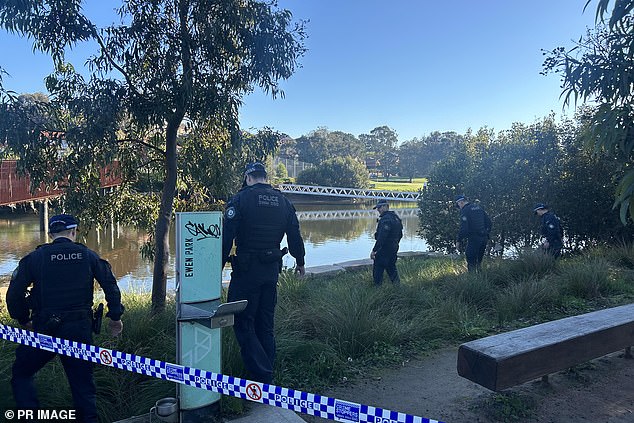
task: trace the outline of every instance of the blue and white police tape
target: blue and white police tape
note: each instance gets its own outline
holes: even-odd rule
[[[341,422],[370,423],[443,423],[438,421],[379,408],[300,391],[238,378],[143,357],[118,351],[50,336],[26,330],[0,324],[0,338],[14,342],[99,364],[216,392],[227,395]]]

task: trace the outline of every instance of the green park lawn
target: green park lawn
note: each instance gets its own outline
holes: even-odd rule
[[[372,189],[393,191],[410,192],[415,192],[421,189],[427,180],[426,178],[414,178],[412,183],[399,181],[395,182],[371,181]]]

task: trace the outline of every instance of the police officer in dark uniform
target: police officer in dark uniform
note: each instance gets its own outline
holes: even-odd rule
[[[49,221],[49,233],[53,241],[38,248],[20,260],[18,267],[14,272],[7,293],[7,306],[11,317],[17,320],[24,328],[56,337],[88,344],[92,344],[92,314],[94,278],[104,290],[109,312],[105,315],[111,318],[109,327],[111,335],[118,335],[122,329],[120,318],[124,310],[119,289],[109,263],[82,244],[75,242],[78,223],[72,215],[62,214],[51,217]],[[16,351],[16,358],[12,368],[11,384],[18,409],[37,409],[39,405],[32,377],[49,361],[55,357],[56,353],[20,344]],[[68,379],[79,422],[97,422],[96,389],[93,377],[93,364],[87,361],[59,355]],[[32,283],[32,288],[27,298],[28,288]]]
[[[304,263],[305,251],[294,206],[277,190],[267,183],[267,174],[264,166],[260,163],[252,163],[247,166],[245,174],[245,185],[227,204],[224,215],[223,248],[223,268],[226,261],[231,261],[232,268],[231,279],[228,292],[228,301],[248,300],[247,309],[236,315],[233,328],[241,350],[242,359],[251,379],[265,383],[272,383],[276,350],[274,332],[274,314],[276,302],[278,276],[282,266],[282,258],[287,249],[280,250],[280,245],[285,233],[287,237],[288,251],[296,260],[296,272],[303,276],[305,272]],[[236,254],[230,258],[230,253],[234,239],[236,246]]]
[[[403,227],[401,219],[392,211],[389,210],[389,203],[383,199],[378,201],[374,208],[379,212],[380,216],[374,236],[376,241],[369,258],[374,259],[373,268],[373,280],[376,285],[381,285],[384,271],[387,273],[391,281],[396,285],[400,284],[400,279],[396,268],[397,254],[399,247],[399,243],[402,237],[402,231]]]
[[[460,210],[460,227],[456,242],[457,249],[460,249],[462,241],[467,238],[467,244],[465,250],[468,271],[471,272],[480,270],[486,247],[490,234],[492,223],[488,215],[478,204],[470,203],[464,195],[460,195],[455,198],[456,205]]]
[[[563,247],[563,232],[559,218],[555,213],[550,210],[548,206],[543,203],[537,203],[533,210],[535,214],[541,217],[542,224],[541,227],[541,234],[545,239],[541,245],[546,252],[555,258],[557,258],[561,255],[561,251]]]

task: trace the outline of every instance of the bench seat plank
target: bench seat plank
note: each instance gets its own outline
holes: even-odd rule
[[[458,374],[491,390],[498,391],[583,363],[630,346],[634,345],[634,303],[553,321],[464,343],[459,347],[457,364]]]

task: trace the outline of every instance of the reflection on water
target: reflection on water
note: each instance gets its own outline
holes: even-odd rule
[[[312,205],[296,204],[302,235],[305,241],[306,267],[337,263],[353,260],[368,258],[374,243],[374,236],[379,214],[368,205],[352,204],[329,204]],[[427,251],[426,242],[417,235],[418,225],[417,208],[412,207],[414,203],[392,204],[391,209],[401,217],[404,226],[402,239],[400,243],[400,251]],[[284,262],[285,266],[290,267],[294,266],[294,258],[286,256]]]
[[[369,257],[373,245],[378,213],[366,205],[341,204],[333,205],[310,205],[296,204],[302,235],[306,243],[306,267],[337,263]],[[82,233],[81,241],[110,262],[122,289],[150,290],[152,283],[153,264],[140,257],[139,249],[145,239],[146,235],[131,228],[116,226],[99,232]],[[38,217],[33,215],[4,214],[0,219],[0,280],[8,281],[20,258],[32,251],[38,245],[48,241],[46,237],[40,233]],[[400,251],[423,251],[427,249],[425,241],[416,235],[418,227],[417,209],[411,207],[414,203],[403,203],[401,208],[391,208],[403,219],[404,235],[400,245]],[[170,262],[168,274],[168,289],[174,289],[174,231],[173,226],[170,235]],[[284,263],[286,267],[294,267],[294,259],[287,254]]]
[[[116,226],[99,232],[94,230],[88,233],[81,233],[78,240],[97,252],[101,256],[110,262],[113,271],[123,289],[131,289],[148,290],[152,284],[152,263],[143,259],[139,252],[140,247],[146,238],[144,234],[131,228]],[[48,237],[40,232],[38,216],[33,215],[3,215],[0,219],[0,280],[8,281],[12,272],[17,266],[20,259],[41,244],[49,241]],[[168,275],[168,285],[169,289],[174,289],[174,258],[172,253],[170,263]],[[174,252],[173,231],[170,237],[170,251]]]

